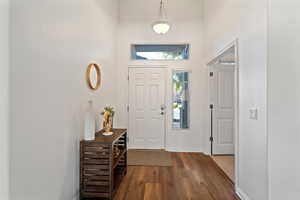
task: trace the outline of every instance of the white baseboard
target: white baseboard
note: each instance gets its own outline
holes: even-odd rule
[[[170,148],[166,148],[166,151],[172,152],[176,152],[189,153],[203,153],[203,151],[194,149],[184,149]]]
[[[236,188],[236,193],[240,198],[242,200],[251,200],[249,196],[239,188]]]
[[[173,152],[181,152],[186,153],[184,152],[191,153],[203,153],[203,152],[202,150],[189,148],[188,149],[184,148],[185,149],[175,148],[165,148],[166,151]],[[128,145],[128,149],[143,149],[145,148],[140,148],[129,146]]]

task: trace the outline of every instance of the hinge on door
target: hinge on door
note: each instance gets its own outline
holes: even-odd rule
[[[213,77],[214,73],[212,72],[210,72],[209,75],[211,77]]]
[[[211,137],[209,138],[210,142],[213,142],[214,141],[213,137]]]
[[[212,105],[214,104],[210,104],[209,107],[211,109],[213,109],[214,106]]]
[[[129,105],[127,105],[127,112],[129,112]]]
[[[128,74],[127,79],[129,82],[129,76]]]

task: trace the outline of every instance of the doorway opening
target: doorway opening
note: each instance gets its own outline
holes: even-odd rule
[[[238,179],[237,175],[238,151],[238,98],[238,57],[237,40],[231,44],[215,57],[212,61],[208,63],[209,71],[209,98],[210,106],[209,104],[210,122],[210,135],[209,139],[210,145],[210,153],[213,159],[219,167],[220,167],[233,183],[237,183]]]

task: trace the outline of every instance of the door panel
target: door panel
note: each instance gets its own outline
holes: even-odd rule
[[[165,104],[165,69],[161,68],[130,68],[129,71],[129,139],[129,144],[130,148],[141,149],[164,149],[165,121],[165,116],[161,114],[161,106]]]
[[[218,68],[216,72],[216,75],[218,79],[218,103],[219,109],[232,111],[233,107],[234,97],[234,73],[233,69],[229,69],[225,68],[226,69],[220,67],[220,69]]]
[[[234,66],[213,66],[213,75],[210,80],[210,100],[214,106],[213,111],[213,154],[234,154],[234,92]]]
[[[219,144],[224,145],[229,145],[233,144],[233,134],[232,134],[234,130],[233,129],[233,120],[229,119],[219,119],[218,122],[218,130],[217,132],[218,136],[218,140]]]

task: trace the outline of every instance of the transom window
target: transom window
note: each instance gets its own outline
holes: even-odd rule
[[[141,45],[132,45],[131,54],[132,59],[137,60],[185,60],[189,59],[189,48],[190,50],[189,44],[157,44],[159,45],[151,44],[143,44]]]

